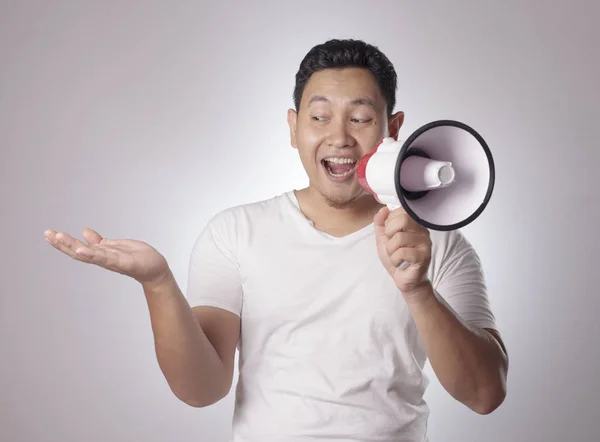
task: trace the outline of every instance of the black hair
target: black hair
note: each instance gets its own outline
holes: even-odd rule
[[[387,105],[388,116],[392,114],[395,106],[397,82],[397,75],[393,65],[387,57],[375,46],[360,40],[350,39],[333,39],[321,44],[314,46],[305,56],[300,65],[295,77],[295,86],[293,94],[293,98],[296,111],[299,110],[302,95],[307,82],[313,73],[326,69],[337,69],[349,67],[357,67],[367,69],[374,77],[382,93]]]

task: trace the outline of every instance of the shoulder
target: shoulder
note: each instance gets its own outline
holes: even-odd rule
[[[460,273],[464,273],[468,270],[481,271],[481,262],[474,248],[462,231],[458,230],[444,232],[440,231],[431,231],[430,234],[432,245],[430,271],[432,280],[439,282],[443,279]]]
[[[270,221],[280,218],[280,214],[288,210],[291,203],[289,192],[281,194],[265,199],[233,206],[220,210],[209,219],[206,228],[217,234],[229,236],[233,235],[238,236],[243,235],[260,226]]]
[[[233,261],[237,261],[243,252],[251,243],[257,231],[264,231],[269,229],[269,222],[276,217],[277,211],[285,210],[284,199],[290,197],[286,193],[266,199],[237,205],[222,209],[213,214],[199,231],[195,240],[192,252],[194,258],[201,256],[226,256]]]
[[[453,230],[451,231],[431,231],[430,235],[432,243],[432,255],[439,259],[446,258],[453,255],[465,253],[473,250],[473,247],[461,230]]]

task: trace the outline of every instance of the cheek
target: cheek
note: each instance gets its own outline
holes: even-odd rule
[[[356,134],[356,138],[359,142],[363,155],[369,153],[383,138],[386,134],[385,130],[381,130],[381,127],[368,128],[371,130],[363,130]]]
[[[323,132],[313,127],[308,126],[303,128],[299,132],[299,141],[305,146],[309,148],[316,148],[320,143],[323,138]]]
[[[300,154],[303,159],[314,159],[315,156],[323,140],[323,136],[321,132],[308,127],[303,129],[297,132],[297,141],[298,149]]]

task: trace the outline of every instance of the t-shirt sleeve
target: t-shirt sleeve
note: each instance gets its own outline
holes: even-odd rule
[[[460,318],[468,324],[480,328],[497,329],[495,318],[491,309],[481,260],[470,243],[459,230],[448,233],[444,246],[437,251],[442,256],[436,257],[438,269],[434,278],[433,284],[438,296],[449,305]]]
[[[231,215],[227,213],[221,213],[210,220],[198,237],[193,247],[189,263],[188,280],[186,292],[186,298],[191,307],[200,306],[209,306],[221,308],[240,316],[242,308],[242,287],[235,234],[236,230],[231,220]]]

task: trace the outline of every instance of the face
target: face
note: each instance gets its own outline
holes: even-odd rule
[[[288,110],[288,119],[292,146],[298,150],[301,161],[309,178],[309,186],[323,196],[331,205],[342,206],[350,204],[366,193],[360,186],[355,176],[357,162],[362,156],[371,151],[384,136],[396,137],[403,120],[403,113],[399,112],[388,119],[386,102],[372,74],[365,69],[354,68],[324,70],[313,74],[307,83],[302,96],[299,112]]]

